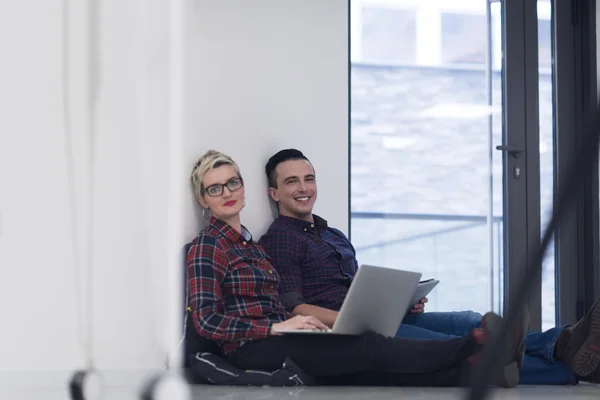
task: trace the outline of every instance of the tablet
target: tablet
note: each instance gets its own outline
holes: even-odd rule
[[[427,295],[436,287],[440,280],[432,279],[427,280],[419,282],[416,288],[411,301],[409,308],[409,310],[423,298],[428,296]]]

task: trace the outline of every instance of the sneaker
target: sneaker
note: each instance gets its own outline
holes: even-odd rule
[[[588,376],[579,376],[578,378],[582,381],[595,384],[600,384],[600,368],[597,368],[594,373]]]
[[[495,385],[506,388],[512,388],[517,386],[519,382],[519,369],[522,364],[525,350],[524,341],[526,330],[524,320],[521,320],[515,329],[512,338],[507,347],[503,352],[503,356],[502,360],[503,366],[495,380]],[[471,334],[476,343],[484,346],[495,340],[499,334],[503,321],[501,317],[493,312],[489,312],[483,316],[481,329],[475,329]],[[468,358],[472,366],[479,363],[483,354],[480,352]]]
[[[594,377],[595,380],[600,380],[600,373],[597,371],[600,364],[600,298],[594,304],[586,316],[579,321],[572,327],[565,328],[556,345],[556,354],[557,358],[567,364],[574,373],[583,380],[588,379],[585,377]]]

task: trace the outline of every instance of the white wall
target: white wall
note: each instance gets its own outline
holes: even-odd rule
[[[258,236],[270,222],[263,168],[268,156],[284,147],[300,147],[316,166],[321,194],[317,209],[336,226],[347,230],[348,79],[347,4],[345,0],[200,1],[185,0],[187,21],[172,19],[170,7],[179,1],[150,0],[97,2],[92,40],[89,47],[86,1],[72,1],[65,20],[61,0],[9,1],[0,2],[0,221],[0,385],[50,383],[64,387],[64,378],[84,364],[85,315],[92,315],[92,349],[97,367],[106,373],[159,368],[179,332],[179,279],[179,261],[169,257],[167,242],[178,248],[197,232],[199,220],[188,184],[189,169],[199,155],[211,147],[227,152],[239,161],[248,185],[245,223]],[[68,147],[65,120],[71,125],[76,200],[72,206],[68,182]],[[87,273],[87,214],[90,199],[94,205],[91,275]],[[178,220],[178,197],[185,198],[184,230],[168,225]],[[177,80],[178,59],[184,60],[178,49],[188,51],[184,80]],[[89,145],[94,142],[95,179],[89,180]],[[78,260],[73,252],[71,220],[76,214],[75,235],[80,251]],[[177,145],[178,129],[186,125],[185,154]],[[180,121],[177,106],[186,106],[187,118]],[[95,114],[89,114],[88,99],[93,98]],[[91,303],[82,293],[92,293]],[[180,97],[184,84],[188,95]],[[64,115],[63,100],[70,112]]]
[[[92,345],[96,367],[106,371],[153,369],[164,365],[167,318],[175,313],[165,304],[169,267],[166,248],[169,157],[169,70],[170,56],[169,33],[169,3],[158,0],[97,2],[94,46],[89,46],[86,1],[71,2],[67,13],[63,15],[63,2],[59,0],[17,1],[0,1],[0,46],[3,55],[0,74],[0,268],[0,383],[13,384],[18,373],[32,373],[38,379],[65,387],[65,381],[54,380],[84,365],[85,315],[92,315],[93,336]],[[95,123],[95,190],[88,179],[89,143],[88,96],[92,96],[96,105]],[[68,148],[65,121],[70,121],[73,138],[76,201],[72,207],[68,183]],[[87,204],[93,196],[94,220],[91,275],[87,274],[86,246]],[[72,249],[71,219],[77,210],[76,236],[82,253],[77,261]],[[63,103],[65,93],[70,115],[65,117]],[[178,336],[180,328],[171,325],[171,336]],[[84,293],[92,293],[92,302],[88,303]]]
[[[62,134],[61,99],[61,19],[60,1],[38,1],[35,7],[24,2],[0,2],[0,46],[3,60],[0,69],[0,168],[0,301],[0,370],[68,368],[83,361],[77,345],[74,267],[69,246],[68,206],[64,135]],[[14,45],[18,37],[19,47]]]
[[[187,117],[186,122],[187,142],[184,162],[188,173],[199,156],[211,148],[228,154],[237,161],[246,182],[247,206],[243,212],[242,221],[257,239],[265,231],[272,220],[267,194],[264,166],[269,157],[283,148],[294,147],[304,152],[316,168],[319,193],[315,211],[347,233],[348,225],[348,2],[344,0],[218,0],[195,0],[191,5],[188,17]],[[190,189],[187,195],[185,234],[191,241],[204,223]]]

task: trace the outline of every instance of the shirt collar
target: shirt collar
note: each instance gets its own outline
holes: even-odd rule
[[[278,218],[286,224],[304,232],[311,231],[315,232],[319,229],[327,229],[328,225],[327,221],[317,215],[313,214],[314,223],[313,223],[293,217],[283,216],[280,215]]]
[[[223,236],[231,240],[232,242],[245,244],[252,241],[252,236],[248,230],[242,225],[242,234],[221,220],[211,216],[209,223],[209,227],[215,230]]]

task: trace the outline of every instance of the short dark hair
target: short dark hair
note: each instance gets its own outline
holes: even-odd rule
[[[291,160],[305,160],[310,162],[307,157],[300,151],[296,149],[285,149],[278,152],[270,158],[265,167],[265,172],[267,176],[269,187],[277,188],[277,179],[275,171],[276,168],[280,163]]]

